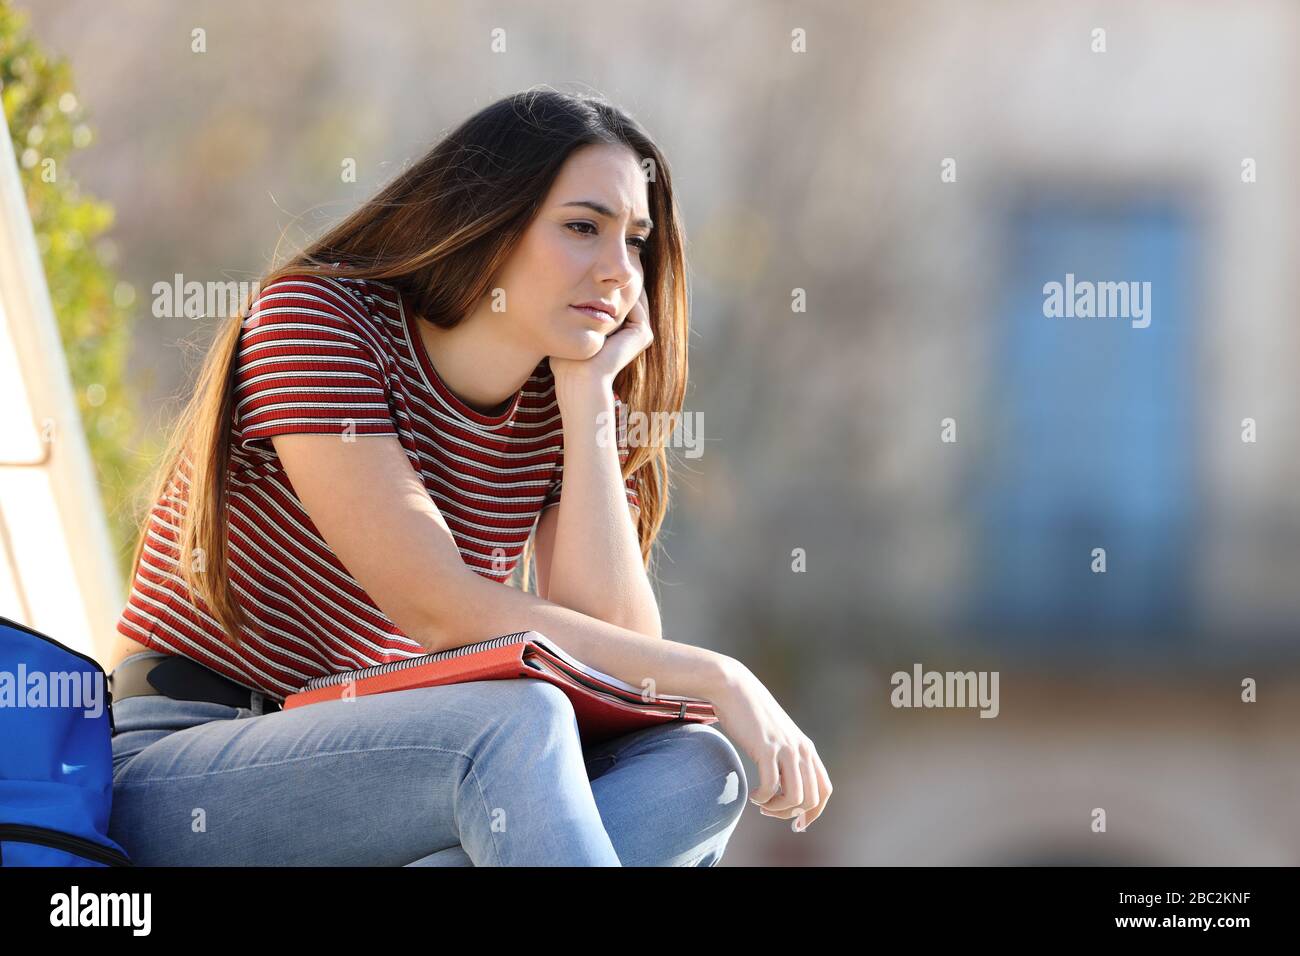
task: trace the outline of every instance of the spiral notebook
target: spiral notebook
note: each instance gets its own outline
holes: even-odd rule
[[[582,742],[589,745],[645,727],[675,721],[713,723],[719,720],[710,701],[678,695],[651,695],[634,686],[583,664],[536,630],[531,630],[504,635],[472,644],[354,670],[338,672],[309,680],[301,690],[285,697],[284,710],[320,702],[407,689],[477,681],[533,678],[547,681],[560,687],[572,701]]]

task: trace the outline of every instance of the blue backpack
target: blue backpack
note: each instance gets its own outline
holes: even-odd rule
[[[104,671],[95,660],[29,628],[0,616],[0,866],[132,866],[126,852],[107,836],[112,797],[112,704]]]

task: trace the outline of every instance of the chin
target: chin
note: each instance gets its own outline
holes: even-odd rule
[[[593,330],[579,330],[575,333],[568,335],[557,341],[547,354],[578,361],[589,359],[599,353],[607,338],[603,333]]]

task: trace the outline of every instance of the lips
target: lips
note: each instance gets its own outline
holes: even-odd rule
[[[611,322],[615,321],[615,316],[610,312],[604,311],[603,309],[590,306],[579,306],[575,305],[570,307],[576,310],[599,321],[606,322]]]
[[[616,315],[617,311],[616,307],[612,304],[603,300],[586,300],[582,302],[574,304],[576,308],[587,308],[602,311],[612,317]]]

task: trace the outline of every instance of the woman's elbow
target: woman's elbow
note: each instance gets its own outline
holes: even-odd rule
[[[510,589],[478,574],[465,565],[447,574],[437,585],[424,589],[409,636],[428,651],[437,652],[488,639],[499,635],[490,631],[499,626],[495,621],[503,617],[500,599],[507,598],[499,592]]]

